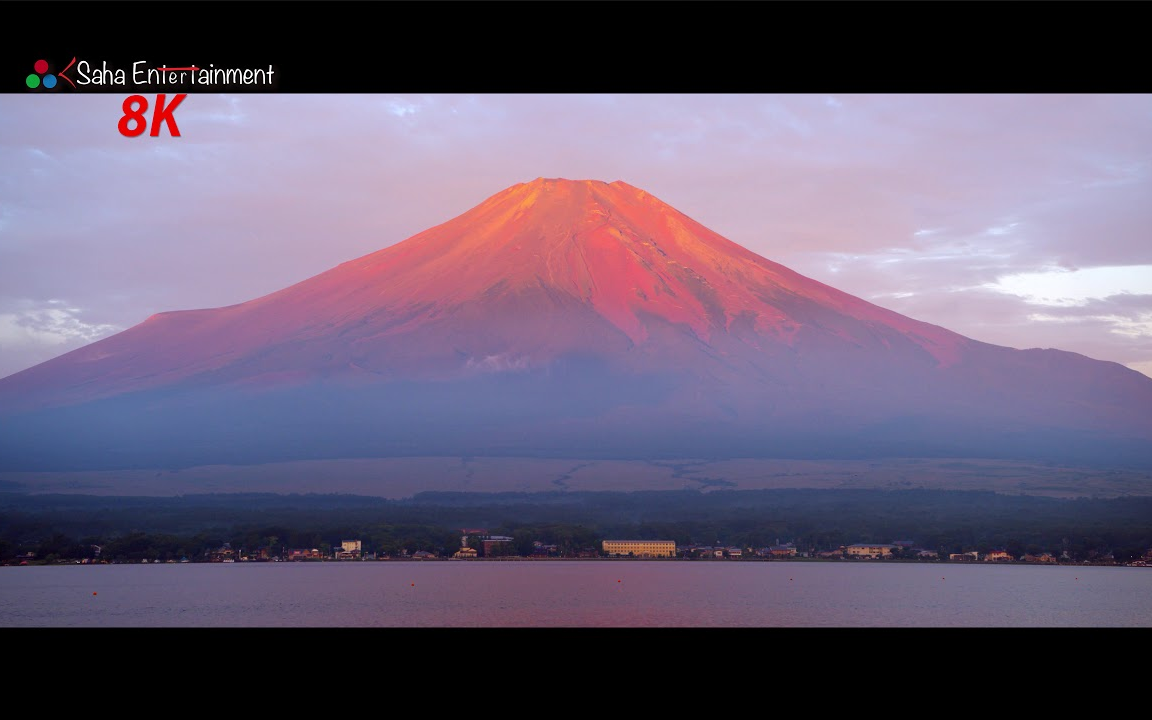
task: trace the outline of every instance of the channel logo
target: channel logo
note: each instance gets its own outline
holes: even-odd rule
[[[65,69],[56,74],[49,73],[50,67],[48,61],[41,59],[36,61],[33,66],[34,72],[26,77],[26,84],[28,88],[34,90],[42,87],[49,90],[55,89],[58,84],[58,80],[63,80],[67,82],[75,88],[75,84],[72,81],[65,73],[75,62],[75,57]]]

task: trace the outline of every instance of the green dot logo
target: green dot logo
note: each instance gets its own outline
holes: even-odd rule
[[[75,84],[65,73],[76,62],[74,57],[66,68],[57,74],[49,73],[50,67],[48,61],[41,59],[36,61],[33,65],[34,73],[27,75],[25,83],[28,88],[34,90],[41,88],[52,90],[56,88],[59,80],[64,80],[75,88]]]

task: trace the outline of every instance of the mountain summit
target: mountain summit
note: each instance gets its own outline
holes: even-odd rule
[[[789,270],[714,233],[653,196],[626,183],[538,178],[503,190],[454,219],[269,295],[223,308],[159,313],[133,328],[0,380],[0,469],[89,468],[424,454],[649,457],[955,455],[962,456],[1152,460],[1152,380],[1121,365],[1056,350],[1019,350],[982,343],[872,304]]]

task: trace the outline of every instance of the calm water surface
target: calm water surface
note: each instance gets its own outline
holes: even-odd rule
[[[701,627],[1152,627],[1152,568],[992,565],[759,562],[576,561],[524,562],[388,561],[384,562],[266,563],[0,567],[0,627],[107,627],[111,628],[296,627]]]

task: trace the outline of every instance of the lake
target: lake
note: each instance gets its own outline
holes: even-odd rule
[[[504,562],[444,561],[188,564],[0,567],[0,628],[1145,628],[1152,627],[1152,567],[985,565],[840,562],[571,561]]]

